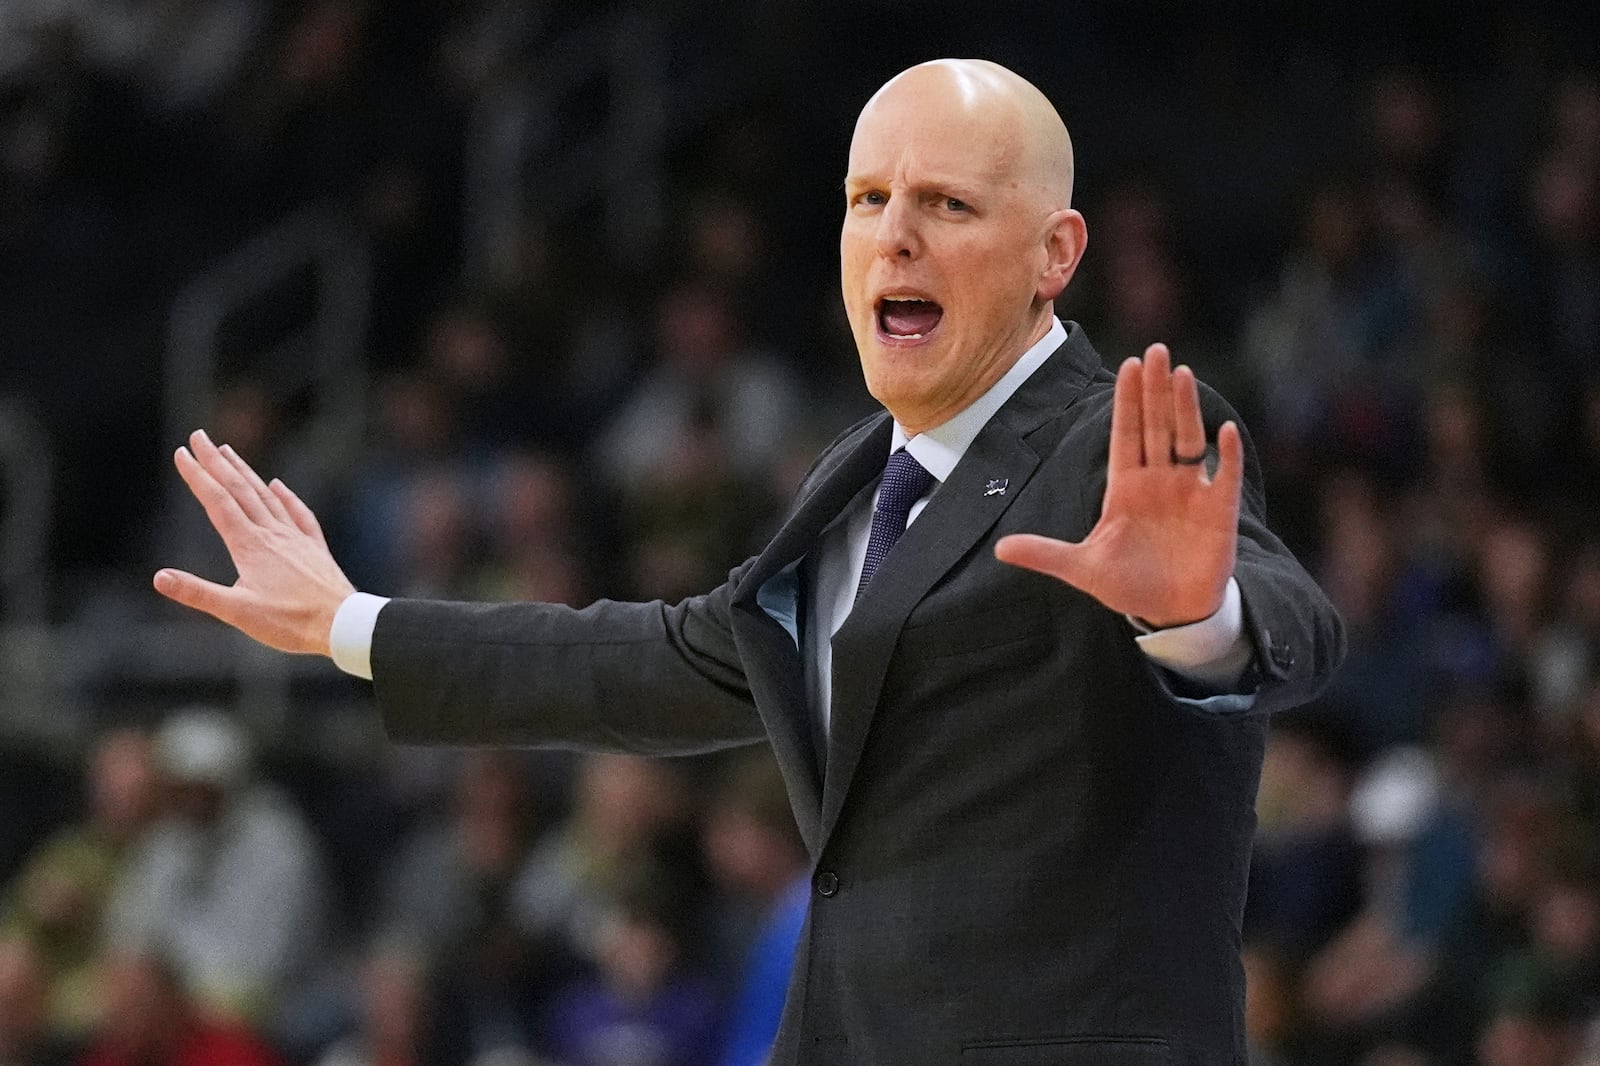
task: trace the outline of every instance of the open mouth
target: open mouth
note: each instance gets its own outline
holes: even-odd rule
[[[938,327],[943,315],[943,308],[934,301],[910,297],[885,297],[879,300],[877,308],[877,318],[880,335],[893,342],[915,342],[924,339]]]

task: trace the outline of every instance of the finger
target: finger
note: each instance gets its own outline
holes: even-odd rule
[[[1228,421],[1220,428],[1217,441],[1218,453],[1218,467],[1212,478],[1213,489],[1222,493],[1237,506],[1242,488],[1244,467],[1243,446],[1239,429],[1233,421]]]
[[[271,492],[281,501],[294,525],[307,535],[315,539],[325,550],[328,546],[319,522],[309,507],[284,483],[279,479],[275,479],[268,485]]]
[[[1186,366],[1179,366],[1173,371],[1171,384],[1173,421],[1173,455],[1182,458],[1191,458],[1203,455],[1206,450],[1205,430],[1199,402],[1196,380],[1191,369]]]
[[[1083,544],[1069,542],[1032,534],[1014,534],[1000,538],[995,547],[996,558],[1002,562],[1049,575],[1086,591],[1092,571]]]
[[[249,464],[245,462],[229,444],[223,444],[218,451],[261,501],[271,515],[283,521],[290,521],[289,513],[279,498],[273,493]]]
[[[251,520],[236,500],[199,462],[187,448],[178,448],[173,457],[180,476],[203,507],[208,519],[222,536],[225,542],[251,524]]]
[[[1147,466],[1170,463],[1173,445],[1170,358],[1166,345],[1154,344],[1145,350],[1142,399],[1144,461]]]
[[[157,592],[179,604],[200,611],[231,625],[236,624],[234,620],[239,616],[244,595],[234,588],[205,580],[184,571],[168,568],[157,571],[152,582]]]
[[[271,518],[271,512],[203,430],[198,430],[190,435],[190,449],[193,456],[214,482],[230,495],[243,513],[254,523],[263,524]]]
[[[1143,459],[1142,415],[1142,382],[1143,366],[1139,359],[1130,356],[1119,368],[1114,394],[1109,457],[1109,464],[1112,469],[1141,466]]]

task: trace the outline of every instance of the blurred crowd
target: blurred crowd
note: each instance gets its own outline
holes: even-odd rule
[[[777,769],[763,751],[728,760],[712,768],[605,755],[536,765],[515,753],[483,751],[418,761],[398,755],[389,772],[412,783],[410,810],[397,809],[405,789],[326,805],[380,838],[355,865],[335,862],[301,804],[261,770],[247,732],[234,718],[210,708],[186,708],[152,731],[123,727],[106,732],[90,751],[80,816],[65,821],[30,855],[7,888],[0,934],[0,1062],[111,1064],[456,1064],[759,1063],[770,1043],[808,888],[806,863]]]
[[[835,288],[836,188],[853,111],[883,77],[928,55],[984,49],[1045,87],[1075,133],[1091,248],[1063,306],[1112,363],[1160,339],[1240,408],[1266,472],[1270,518],[1327,589],[1351,629],[1351,657],[1322,700],[1272,723],[1244,937],[1252,1066],[1595,1066],[1600,1063],[1600,322],[1600,57],[1562,4],[1396,13],[1357,3],[1345,19],[1280,27],[1267,15],[1151,17],[1144,4],[998,5],[996,20],[1036,19],[1050,34],[1020,42],[998,30],[911,28],[882,52],[821,36],[820,24],[862,31],[904,11],[814,2],[769,17],[706,4],[644,5],[685,94],[660,164],[670,207],[663,230],[624,256],[578,217],[540,217],[537,187],[501,259],[467,269],[465,128],[485,94],[539,71],[564,33],[617,19],[626,5],[338,0],[7,0],[0,4],[0,390],[40,411],[60,460],[53,618],[130,629],[167,617],[152,596],[97,603],[97,588],[140,584],[156,563],[228,577],[219,542],[159,460],[163,316],[187,277],[292,209],[315,204],[347,222],[373,253],[361,448],[329,452],[307,420],[304,393],[258,365],[220,374],[209,431],[307,496],[355,583],[380,594],[586,603],[598,596],[672,599],[710,588],[765,537],[819,446],[866,410]],[[754,751],[666,763],[555,753],[381,750],[331,772],[289,739],[229,712],[227,693],[190,692],[153,710],[109,691],[69,754],[0,749],[7,826],[0,870],[0,1063],[681,1066],[761,1062],[805,904],[806,861],[770,758]],[[265,344],[274,322],[248,321],[236,330]],[[831,61],[838,90],[814,86]]]

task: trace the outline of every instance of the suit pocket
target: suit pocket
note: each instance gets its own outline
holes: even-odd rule
[[[1120,1037],[1085,1037],[1063,1039],[981,1043],[965,1045],[961,1057],[961,1066],[1169,1066],[1171,1061],[1166,1041],[1154,1038]]]
[[[1023,598],[1014,601],[930,617],[914,614],[902,631],[899,643],[900,650],[917,658],[930,660],[995,652],[1004,649],[1027,653],[1031,648],[1048,649],[1051,638],[1048,609],[1036,599]]]

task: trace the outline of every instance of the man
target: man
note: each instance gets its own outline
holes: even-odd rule
[[[191,708],[169,716],[154,736],[154,754],[166,795],[165,809],[125,865],[107,904],[103,941],[134,953],[159,953],[181,982],[186,993],[211,1013],[254,1022],[271,1021],[283,1000],[320,963],[326,890],[313,831],[286,796],[254,776],[249,739],[237,722],[208,708]]]
[[[116,949],[107,954],[102,992],[106,1005],[104,1016],[92,1041],[76,1062],[77,1066],[143,1066],[157,1062],[166,1066],[283,1066],[283,1061],[254,1030],[237,1020],[215,1015],[189,993],[176,968],[158,953]]]
[[[1038,90],[1008,70],[982,61],[938,61],[904,71],[866,104],[851,145],[841,252],[844,298],[870,392],[888,409],[848,430],[818,459],[774,541],[712,593],[674,605],[598,603],[580,612],[541,604],[478,606],[376,600],[353,591],[325,550],[314,518],[281,483],[263,484],[237,456],[197,432],[176,463],[233,552],[241,577],[230,589],[164,570],[156,588],[284,650],[325,653],[373,679],[387,727],[396,739],[576,745],[667,754],[770,739],[816,873],[775,1064],[1215,1064],[1244,1062],[1239,928],[1266,714],[1314,695],[1343,653],[1340,623],[1307,575],[1262,523],[1259,470],[1227,407],[1157,345],[1123,364],[1114,384],[1078,327],[1063,328],[1052,313],[1085,248],[1085,222],[1070,206],[1073,150],[1060,118]]]
[[[97,740],[86,762],[85,819],[57,832],[29,858],[0,907],[0,942],[16,937],[27,941],[36,951],[48,981],[50,1027],[73,1038],[82,1036],[100,1018],[103,920],[117,884],[125,875],[157,814],[159,787],[158,767],[150,738],[134,727],[109,731]]]

